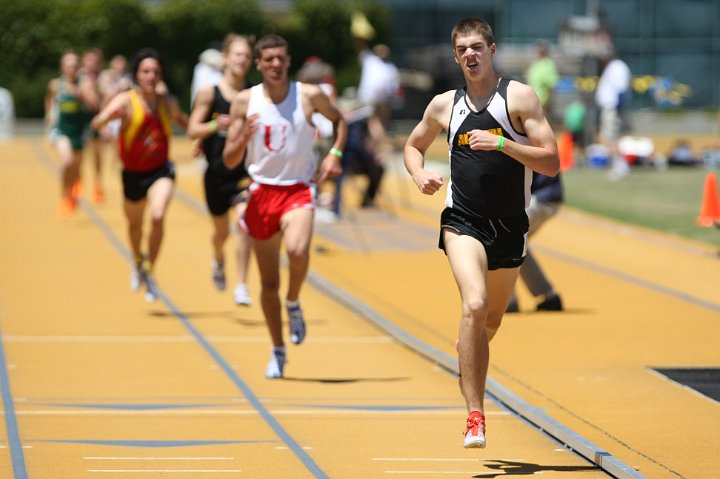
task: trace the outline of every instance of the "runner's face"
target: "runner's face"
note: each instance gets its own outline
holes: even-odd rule
[[[95,52],[89,52],[84,55],[82,62],[83,69],[89,73],[99,73],[102,61],[101,57]]]
[[[121,57],[116,57],[111,61],[111,66],[112,70],[119,74],[124,74],[127,69],[127,62],[125,58]]]
[[[64,77],[69,78],[75,78],[78,72],[79,68],[79,56],[73,53],[68,53],[63,56],[61,62],[61,73]]]
[[[245,76],[251,64],[252,58],[252,52],[250,47],[246,41],[242,40],[235,40],[230,46],[225,56],[225,62],[226,68],[230,68],[233,74],[240,76]]]
[[[272,82],[282,82],[286,80],[288,71],[290,64],[290,57],[285,47],[267,48],[262,50],[260,58],[256,62],[257,68],[263,75],[265,81]]]
[[[159,62],[153,58],[144,58],[139,64],[136,76],[136,83],[141,90],[148,93],[153,93],[157,85],[162,78],[161,68]]]
[[[454,52],[455,60],[461,67],[464,73],[467,78],[474,78],[480,76],[486,68],[492,65],[492,58],[496,50],[495,44],[488,45],[482,35],[478,33],[474,33],[464,36],[458,36],[455,41]]]

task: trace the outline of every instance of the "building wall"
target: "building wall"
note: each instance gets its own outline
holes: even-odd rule
[[[559,29],[568,17],[585,15],[597,11],[599,18],[610,28],[617,55],[628,63],[635,77],[665,77],[679,85],[671,84],[671,88],[688,86],[690,95],[682,97],[682,106],[692,108],[716,108],[720,103],[720,0],[419,0],[387,0],[393,12],[393,57],[400,67],[413,68],[423,65],[436,77],[436,89],[452,88],[457,80],[457,66],[452,62],[449,35],[454,23],[465,16],[476,16],[487,20],[493,27],[499,49],[529,46],[542,37],[557,45]],[[635,94],[632,105],[636,108],[658,106],[651,94]]]

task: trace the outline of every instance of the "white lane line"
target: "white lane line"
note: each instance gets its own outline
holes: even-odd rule
[[[96,473],[238,473],[242,471],[238,469],[219,470],[207,469],[88,469],[87,472]]]
[[[190,461],[198,460],[217,461],[227,461],[234,460],[234,457],[124,457],[120,456],[116,457],[112,456],[84,456],[83,460],[105,460],[112,461],[110,460],[125,461],[125,460],[132,461],[144,461],[142,460],[153,461],[177,460]]]
[[[174,410],[154,410],[70,410],[34,410],[16,411],[17,416],[99,416],[184,416],[215,415],[257,415],[257,410],[196,410],[190,409]],[[437,416],[454,416],[458,414],[458,410],[419,410],[415,411],[401,410],[390,410],[386,411],[353,409],[312,409],[286,409],[270,410],[271,414],[280,415],[317,416],[370,415],[385,416],[383,415],[404,416],[430,415]],[[509,415],[505,412],[499,412],[495,414],[486,413],[485,416],[496,415]],[[0,417],[4,415],[0,410]]]
[[[431,474],[435,475],[440,474],[481,474],[482,472],[477,470],[471,471],[418,471],[386,470],[385,473],[388,474],[406,474],[410,475],[415,474]]]
[[[401,462],[405,461],[432,462],[474,462],[478,463],[482,461],[482,459],[458,458],[372,458],[373,461],[396,461]]]
[[[190,336],[181,335],[175,336],[22,336],[8,335],[3,338],[5,342],[12,343],[155,343],[164,342],[168,343],[187,342],[192,342],[195,340]]]
[[[197,341],[194,337],[186,335],[166,336],[39,336],[17,335],[5,335],[2,340],[7,343],[53,343],[57,344],[68,343],[188,343]],[[314,343],[323,344],[390,344],[394,341],[388,336],[349,337],[335,336],[315,337],[308,340]],[[216,336],[207,336],[208,340],[213,343],[224,344],[265,344],[268,340],[267,336],[248,336],[238,337]]]

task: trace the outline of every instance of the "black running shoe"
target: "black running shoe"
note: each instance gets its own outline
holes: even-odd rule
[[[545,298],[546,299],[537,306],[537,311],[562,311],[563,309],[562,301],[559,295],[555,294]]]

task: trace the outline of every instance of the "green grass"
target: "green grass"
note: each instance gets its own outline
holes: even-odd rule
[[[629,176],[620,181],[612,182],[607,177],[607,170],[584,168],[576,168],[565,173],[563,177],[567,205],[581,210],[627,223],[634,224],[714,245],[720,244],[720,231],[713,227],[701,227],[696,224],[696,220],[700,213],[705,179],[709,172],[700,168],[672,168],[665,170],[635,167]],[[720,176],[720,172],[716,172],[716,177]]]

